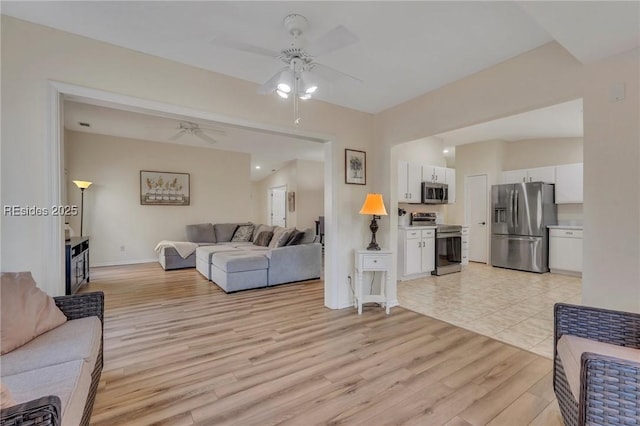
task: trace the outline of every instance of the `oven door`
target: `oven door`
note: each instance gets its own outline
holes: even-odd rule
[[[441,275],[461,271],[461,262],[462,258],[461,247],[461,232],[436,232],[436,249],[435,251],[436,275]]]

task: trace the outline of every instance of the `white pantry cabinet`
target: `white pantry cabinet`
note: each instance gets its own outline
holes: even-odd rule
[[[399,229],[398,248],[398,276],[399,280],[406,280],[428,275],[435,269],[435,229],[432,227],[407,227]]]
[[[576,163],[556,166],[555,204],[583,203],[583,163]]]
[[[421,173],[422,175],[421,165],[400,160],[398,162],[398,202],[411,203],[421,203],[421,184],[422,180]]]
[[[581,275],[583,264],[582,260],[583,252],[583,231],[573,227],[569,228],[555,227],[549,230],[549,267],[552,273],[575,275]]]
[[[535,182],[556,183],[556,166],[551,166],[549,167],[544,167],[528,169],[511,170],[502,172],[502,184],[529,182]]]

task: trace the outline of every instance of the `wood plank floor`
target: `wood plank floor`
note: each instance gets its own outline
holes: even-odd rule
[[[379,307],[366,307],[361,317],[352,309],[332,310],[323,307],[323,283],[318,281],[243,292],[227,295],[192,269],[164,272],[157,263],[119,267],[92,268],[91,283],[81,291],[105,291],[105,365],[91,421],[92,425],[221,425],[310,425],[314,424],[377,425],[562,425],[551,384],[552,364],[550,360],[396,306],[389,317]]]

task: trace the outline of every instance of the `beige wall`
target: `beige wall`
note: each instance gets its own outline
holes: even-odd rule
[[[315,229],[315,221],[320,215],[324,215],[324,164],[320,162],[299,160],[293,160],[284,167],[258,182],[254,182],[252,185],[255,196],[252,220],[256,223],[270,223],[269,198],[269,188],[286,186],[288,192],[296,192],[295,211],[290,211],[287,207],[287,226],[302,229],[310,228]]]
[[[47,184],[50,160],[46,155],[53,136],[46,133],[50,98],[49,84],[52,80],[201,111],[203,115],[216,115],[295,130],[291,118],[292,104],[272,96],[257,95],[256,84],[186,65],[11,18],[3,15],[1,27],[2,123],[2,202],[9,204],[41,206],[51,202]],[[314,100],[301,108],[302,121],[299,131],[318,132],[330,135],[328,171],[332,179],[333,191],[328,191],[327,228],[336,230],[326,240],[325,273],[325,303],[332,307],[346,307],[351,305],[351,292],[346,278],[353,272],[353,250],[362,247],[368,238],[368,223],[356,213],[371,185],[344,185],[344,148],[367,151],[371,160],[374,156],[372,145],[373,138],[372,115]],[[58,226],[62,236],[63,221],[39,217],[2,217],[2,271],[30,270],[41,287],[53,296],[64,292],[62,270],[63,254],[55,255],[47,246],[53,225]]]
[[[91,237],[91,266],[134,263],[158,259],[153,247],[161,240],[185,240],[185,225],[199,223],[241,222],[249,220],[250,204],[250,158],[249,154],[114,137],[73,131],[65,131],[65,154],[68,173],[67,189],[70,204],[80,205],[80,193],[71,180],[88,180],[94,183],[85,193],[84,234]],[[139,181],[140,170],[172,171],[190,174],[190,187],[191,201],[189,206],[156,206],[140,205]],[[79,232],[79,217],[71,217],[70,223],[75,232]]]
[[[575,163],[579,163],[583,162],[583,138],[550,138],[546,139],[531,139],[509,142],[505,144],[504,170],[513,170]]]
[[[577,61],[557,43],[553,42],[376,115],[374,121],[378,173],[373,186],[394,203],[397,199],[395,178],[392,172],[391,147],[406,140],[411,140],[579,98],[584,98],[584,189],[584,301],[590,304],[640,312],[640,196],[638,171],[640,167],[639,143],[640,137],[639,125],[638,50],[586,66]],[[397,239],[397,218],[392,216],[388,224],[382,223],[379,241],[386,244]],[[624,101],[612,103],[608,99],[609,86],[621,82],[626,83],[627,97]]]

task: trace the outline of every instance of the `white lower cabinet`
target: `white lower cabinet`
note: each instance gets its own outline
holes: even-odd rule
[[[462,235],[461,240],[461,265],[468,265],[469,261],[469,226],[463,226],[461,231]]]
[[[435,229],[431,228],[414,227],[410,229],[399,229],[398,248],[398,279],[403,280],[410,279],[428,275],[435,269]]]
[[[581,275],[583,264],[582,260],[583,236],[583,231],[578,229],[553,228],[549,230],[549,267],[552,273],[568,274],[573,275]]]

